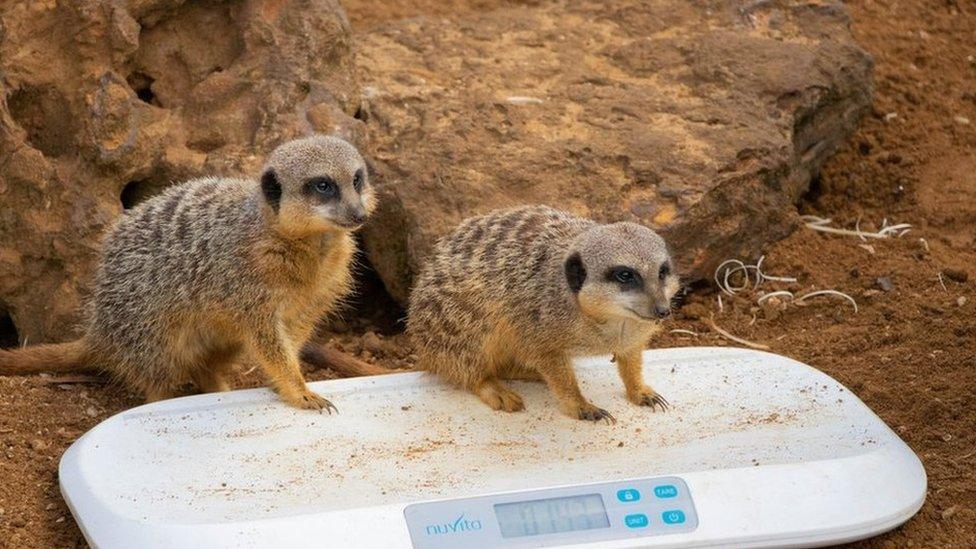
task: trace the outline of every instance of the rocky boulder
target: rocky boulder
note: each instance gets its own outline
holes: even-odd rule
[[[393,296],[405,301],[415,272],[438,238],[467,216],[521,203],[545,203],[604,221],[631,220],[662,230],[676,251],[687,274],[703,278],[724,258],[755,256],[763,245],[787,235],[796,222],[795,204],[826,157],[850,133],[870,102],[872,59],[853,42],[841,2],[637,0],[565,1],[488,12],[454,21],[417,18],[397,23],[364,36],[357,52],[367,103],[362,113],[371,132],[373,157],[384,192],[382,206],[364,234],[371,260]]]
[[[336,0],[266,0],[187,2],[180,0],[134,0],[127,2],[65,0],[5,3],[0,10],[0,326],[0,339],[9,343],[12,331],[30,342],[70,338],[77,329],[80,301],[105,229],[123,209],[175,182],[199,175],[248,173],[258,169],[263,154],[284,140],[313,131],[337,133],[358,142],[363,124],[352,116],[359,109],[360,92],[354,77],[350,27]]]

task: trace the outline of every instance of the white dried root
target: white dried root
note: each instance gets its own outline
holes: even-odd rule
[[[765,301],[773,297],[789,297],[792,301],[795,297],[794,294],[791,292],[783,290],[785,291],[776,291],[764,294],[757,299],[757,304],[761,305]]]
[[[528,96],[510,96],[506,98],[506,102],[510,104],[517,105],[542,104],[543,100],[539,98]]]
[[[727,295],[733,296],[749,287],[752,281],[752,289],[756,290],[765,282],[770,281],[790,283],[798,282],[795,277],[767,275],[762,270],[762,266],[765,256],[761,256],[754,266],[737,259],[729,259],[722,262],[716,269],[713,276],[717,286]],[[793,292],[782,290],[766,293],[758,297],[756,304],[760,305],[767,300],[776,297],[789,298],[794,305],[801,303],[808,298],[824,295],[832,295],[842,297],[850,302],[853,306],[854,312],[858,313],[858,306],[854,298],[843,292],[828,289],[811,292],[797,298]],[[894,232],[899,230],[905,231],[906,224],[887,226],[887,220],[884,220],[882,231]],[[741,272],[743,278],[742,283],[738,285],[730,282],[730,277]],[[724,308],[721,294],[717,294],[719,312],[724,312]],[[831,220],[816,219],[827,223]],[[869,234],[858,230],[857,234]],[[749,276],[753,272],[754,282]]]
[[[765,256],[761,256],[755,265],[749,265],[737,259],[729,259],[722,262],[715,270],[714,277],[716,284],[723,292],[729,295],[733,295],[748,288],[752,279],[749,272],[754,273],[753,289],[758,289],[760,285],[767,281],[794,283],[798,280],[794,277],[769,275],[763,272],[761,268]],[[729,278],[739,272],[743,272],[743,281],[741,285],[733,286]]]
[[[802,303],[805,299],[822,295],[832,295],[841,297],[847,300],[853,305],[854,311],[856,314],[858,311],[858,306],[854,298],[847,294],[836,290],[820,290],[818,291],[810,292],[794,300],[794,303]]]
[[[762,344],[753,342],[736,336],[719,327],[711,317],[708,322],[709,326],[718,334],[732,341],[754,349],[765,350],[770,350],[769,346]]]
[[[857,221],[854,230],[828,226],[834,221],[829,218],[823,218],[811,215],[805,215],[800,217],[806,227],[813,230],[826,233],[850,236],[856,236],[864,240],[867,238],[887,238],[893,235],[898,237],[902,236],[911,230],[912,224],[904,223],[893,225],[888,225],[887,218],[883,220],[881,228],[875,232],[864,231],[860,229],[860,219]]]

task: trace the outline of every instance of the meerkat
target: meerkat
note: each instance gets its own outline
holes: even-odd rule
[[[319,320],[335,309],[352,288],[351,266],[356,246],[353,234],[376,206],[364,160],[355,147],[341,139],[317,135],[284,143],[269,155],[259,181],[213,177],[194,180],[173,187],[123,214],[105,238],[86,313],[86,329],[78,341],[0,352],[0,374],[22,374],[46,371],[104,370],[145,395],[147,402],[173,397],[178,387],[191,380],[204,392],[229,390],[226,373],[242,352],[248,352],[257,362],[271,387],[287,404],[304,409],[335,411],[331,402],[308,389],[300,369],[299,354]]]
[[[665,241],[651,229],[627,221],[605,225],[544,206],[530,206],[497,211],[468,219],[437,243],[431,258],[421,271],[409,300],[407,329],[418,350],[418,366],[473,392],[492,409],[512,412],[524,409],[522,397],[499,381],[505,379],[545,381],[564,414],[583,420],[615,422],[611,414],[587,400],[580,389],[570,360],[576,356],[613,354],[629,400],[634,404],[667,410],[669,403],[643,380],[641,352],[670,310],[671,299],[680,287]]]

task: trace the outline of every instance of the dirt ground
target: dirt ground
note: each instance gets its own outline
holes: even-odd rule
[[[858,313],[843,299],[828,296],[811,299],[803,304],[756,307],[752,290],[725,297],[720,312],[714,284],[693,285],[670,328],[689,330],[699,334],[669,333],[656,342],[656,346],[731,345],[711,328],[709,319],[729,332],[820,368],[846,385],[883,418],[919,454],[928,472],[929,489],[925,507],[901,529],[859,544],[868,547],[976,547],[976,397],[976,96],[976,5],[950,0],[941,2],[856,0],[849,3],[856,37],[877,62],[875,107],[848,145],[831,160],[800,207],[801,213],[833,218],[836,226],[877,230],[885,218],[890,223],[911,223],[913,230],[899,237],[864,242],[856,237],[821,234],[800,225],[792,236],[765,249],[764,272],[798,278],[797,284],[767,282],[761,290],[788,289],[796,293],[828,288],[846,292],[858,302]],[[74,439],[106,417],[139,403],[137,397],[115,386],[95,383],[52,383],[48,377],[0,378],[0,547],[83,547],[85,543],[58,493],[56,467],[62,452]],[[334,323],[329,329],[335,345],[380,364],[404,368],[412,362],[409,347],[398,333],[402,312],[384,298],[375,277],[365,277],[362,302],[378,303],[362,315]],[[343,2],[358,33],[389,19],[422,15],[448,17],[505,4],[489,0],[439,2],[432,0],[380,3],[357,0]],[[312,380],[331,377],[330,371],[309,371]],[[241,384],[256,384],[254,375],[241,375]]]

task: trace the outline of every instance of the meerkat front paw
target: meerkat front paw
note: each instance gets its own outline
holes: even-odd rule
[[[280,394],[283,400],[290,405],[297,408],[318,411],[325,411],[330,414],[334,411],[338,413],[337,408],[327,399],[313,392],[306,387],[301,390]]]
[[[669,402],[665,398],[648,387],[628,395],[628,399],[633,403],[637,405],[650,407],[653,411],[658,408],[663,412],[667,411],[670,406]]]
[[[585,403],[579,406],[577,413],[578,420],[597,421],[603,420],[607,424],[615,424],[616,420],[609,412],[590,403]]]

